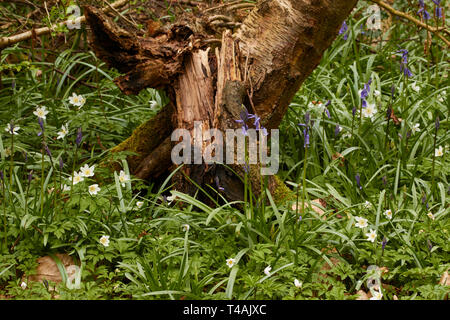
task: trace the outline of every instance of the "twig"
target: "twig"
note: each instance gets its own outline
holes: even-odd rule
[[[0,49],[7,47],[16,43],[30,39],[33,35],[32,31],[28,31],[23,33],[8,37],[0,37]],[[55,30],[59,27],[66,25],[69,21],[73,21],[71,19],[52,25],[51,27],[47,27],[39,28],[34,30],[36,36],[47,34]],[[110,5],[110,6],[114,8],[118,8],[126,4],[129,0],[119,0]],[[80,23],[84,23],[86,19],[84,15],[75,19],[75,22]],[[111,9],[107,7],[102,9],[105,12]]]
[[[406,19],[423,28],[433,33],[439,38],[446,43],[447,46],[450,47],[450,41],[446,39],[443,35],[439,33],[439,31],[443,31],[448,34],[450,32],[445,28],[434,28],[428,25],[417,19],[406,13],[397,10],[392,7],[388,4],[381,0],[369,0],[379,5],[381,7],[388,11],[392,14]]]
[[[213,7],[205,9],[203,12],[205,13],[207,12],[216,10],[224,7],[236,5],[243,4],[248,5],[248,3],[242,3],[242,0],[240,0],[236,1],[230,2]]]
[[[136,29],[140,29],[139,28],[136,23],[135,23],[131,21],[123,15],[110,4],[105,0],[103,1],[109,6],[112,11],[113,11],[126,21],[128,23],[132,26],[136,28]]]

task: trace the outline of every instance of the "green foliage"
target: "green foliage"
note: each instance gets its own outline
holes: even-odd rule
[[[1,52],[0,126],[0,166],[3,176],[0,182],[0,295],[15,299],[355,299],[358,289],[368,292],[369,266],[377,266],[388,271],[380,274],[384,299],[445,299],[449,288],[438,283],[441,276],[449,267],[449,161],[448,54],[433,37],[429,55],[424,55],[423,44],[426,34],[399,22],[389,27],[389,34],[365,30],[364,1],[349,20],[349,39],[340,35],[326,52],[320,64],[297,93],[280,127],[281,176],[285,184],[273,196],[266,190],[263,202],[217,204],[220,194],[211,199],[217,206],[203,203],[194,197],[170,190],[170,177],[159,187],[154,180],[147,184],[131,177],[125,159],[129,152],[108,153],[168,102],[166,94],[153,89],[144,90],[137,96],[124,96],[112,81],[118,75],[76,41],[56,52],[49,49],[50,40],[44,37],[41,52],[49,59],[39,59],[35,51],[18,44]],[[21,288],[21,282],[37,268],[36,257],[64,251],[74,257],[81,270],[80,285],[28,283],[26,289]],[[325,201],[323,217],[308,208],[302,214],[292,210],[292,203],[319,199]],[[376,105],[377,112],[370,118],[358,114],[362,107],[359,91],[372,79],[367,102]],[[399,48],[408,50],[412,79],[401,73]],[[66,19],[63,0],[61,8],[53,7],[44,23],[50,24]],[[311,113],[310,145],[306,150],[301,127],[306,112]],[[94,174],[75,184],[74,174],[86,165],[94,167]],[[49,112],[41,128],[34,113],[37,106],[45,106]],[[98,164],[110,157],[124,170],[112,172]],[[75,92],[86,100],[81,107],[71,103],[69,99]],[[20,128],[17,135],[11,135],[3,129],[11,122]],[[355,226],[356,217],[366,218],[368,226],[362,229]],[[62,126],[68,124],[68,135],[57,139]],[[369,229],[378,234],[374,242],[367,241]],[[81,38],[84,30],[64,30]],[[329,119],[323,105],[331,99]],[[395,118],[387,120],[388,107],[394,111]],[[88,191],[95,183],[100,189],[96,194]],[[443,156],[434,156],[439,145],[443,148]],[[231,269],[225,262],[230,258],[236,259]],[[79,127],[82,133],[81,144],[76,143]],[[166,18],[175,18],[169,7]],[[392,209],[392,220],[384,213]],[[355,178],[360,175],[360,188]],[[294,286],[295,278],[302,286]],[[167,201],[169,193],[175,199]]]

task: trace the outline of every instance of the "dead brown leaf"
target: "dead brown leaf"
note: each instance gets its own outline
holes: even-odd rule
[[[62,281],[62,277],[55,261],[49,256],[45,256],[37,259],[38,267],[36,268],[36,272],[28,277],[28,281],[36,281],[36,282],[44,280],[51,281],[58,283]],[[69,280],[75,276],[76,268],[73,260],[69,255],[65,254],[60,254],[58,253],[54,255],[59,259],[64,266]]]
[[[324,210],[317,206],[318,205],[325,208],[326,207],[326,203],[324,200],[320,199],[313,199],[315,200],[311,200],[311,209],[320,216],[323,216],[324,214]],[[303,213],[302,209],[302,205],[300,201],[298,204],[299,206],[298,211],[299,213]],[[297,203],[293,203],[292,208],[293,211],[297,211]],[[309,207],[309,204],[306,202],[305,201],[304,206],[305,208]],[[326,219],[326,215],[322,218]]]

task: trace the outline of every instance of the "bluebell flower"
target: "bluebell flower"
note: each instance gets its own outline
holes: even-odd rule
[[[38,118],[38,122],[41,129],[41,131],[36,134],[39,136],[41,136],[43,134],[44,130],[44,126],[43,119],[39,117]]]
[[[341,127],[337,124],[336,123],[335,132],[334,130],[335,136],[336,138],[339,134],[341,130]]]
[[[77,129],[76,143],[79,147],[80,146],[82,139],[82,131],[81,127]]]
[[[441,0],[432,0],[435,5],[436,5],[435,10],[435,16],[438,18],[442,18],[443,16],[443,8],[440,6]]]
[[[305,148],[309,146],[310,144],[310,137],[308,131],[308,130],[306,127],[303,131],[304,137],[304,146]]]
[[[421,12],[424,20],[429,20],[431,18],[429,13],[427,12],[425,8],[425,4],[423,0],[419,0],[419,6],[420,8],[417,13],[419,15]]]
[[[218,176],[215,176],[215,180],[214,178],[217,187],[219,191],[224,191],[224,188],[220,186],[219,181],[219,180]]]
[[[358,174],[356,174],[355,178],[357,185],[359,188],[360,189],[362,189],[362,187],[360,183],[360,175]]]
[[[408,50],[404,49],[402,49],[397,52],[402,53],[402,58],[400,67],[400,71],[402,71],[406,77],[412,77],[413,75],[412,73],[407,66],[408,62],[408,54],[409,54]]]
[[[345,39],[343,40],[347,40],[348,38],[348,24],[347,26],[346,21],[344,21],[339,31],[339,35],[344,34],[343,38]]]

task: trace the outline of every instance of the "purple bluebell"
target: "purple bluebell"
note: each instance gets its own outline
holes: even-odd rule
[[[234,120],[237,122],[242,124],[242,130],[244,135],[247,135],[248,125],[247,126],[247,121],[250,119],[255,118],[255,115],[248,113],[247,109],[245,107],[240,113],[240,117],[242,117],[238,120]]]
[[[407,65],[408,63],[408,54],[409,54],[408,50],[404,49],[402,49],[397,52],[402,53],[401,65],[400,66],[400,71],[403,72],[406,77],[412,77],[413,75]]]
[[[311,113],[307,112],[305,114],[305,124],[308,125],[310,120],[310,114]]]
[[[354,117],[356,113],[357,110],[356,107],[353,107],[352,112],[352,116]]]
[[[348,24],[347,26],[346,21],[344,21],[339,31],[339,35],[344,34],[343,38],[345,39],[343,40],[347,40],[348,38]]]
[[[395,92],[395,87],[394,83],[391,87],[391,96],[393,99]]]
[[[341,130],[340,126],[337,124],[336,123],[335,131],[334,132],[336,138],[339,134]]]
[[[44,126],[43,119],[39,117],[38,118],[38,122],[41,129],[41,131],[36,134],[39,136],[41,136],[43,134],[44,130]]]
[[[13,78],[11,85],[12,89],[15,89],[16,85],[16,82]]]
[[[417,13],[419,15],[421,12],[424,20],[429,20],[431,18],[429,13],[427,12],[425,8],[425,4],[423,0],[419,0],[419,6],[420,8]]]
[[[382,178],[383,185],[386,187],[387,183],[387,178],[388,177],[384,176]]]
[[[32,169],[29,173],[27,178],[29,183],[31,182],[33,175],[33,171]]]
[[[216,184],[216,185],[219,191],[224,191],[224,188],[220,186],[219,181],[219,177],[217,176],[216,175],[214,179]]]
[[[80,129],[79,127],[77,131],[76,142],[77,146],[80,146],[82,139],[82,131],[81,126]]]
[[[391,118],[392,110],[392,108],[390,107],[388,107],[386,115],[388,120]]]
[[[432,250],[433,246],[430,240],[428,238],[427,241],[427,246],[430,252]]]
[[[331,117],[329,110],[326,108],[324,110],[328,118],[330,119]]]
[[[10,132],[9,130],[10,134],[14,135],[14,126],[15,128],[14,123],[12,120],[10,123]]]
[[[359,188],[360,189],[362,189],[362,187],[360,183],[360,175],[358,174],[356,174],[355,178],[357,185]]]
[[[260,127],[260,117],[259,117],[255,115],[254,127],[255,126],[258,130]]]
[[[44,147],[45,150],[49,157],[51,158],[52,156],[51,152],[47,144],[45,143],[43,143]]]
[[[435,126],[436,130],[438,130],[440,126],[440,121],[439,116],[437,116],[435,122]]]
[[[64,163],[62,157],[60,157],[59,160],[59,165],[61,172],[63,169]]]
[[[303,131],[304,137],[304,146],[305,148],[309,146],[310,144],[310,137],[308,131],[308,130],[306,127]]]
[[[386,237],[383,237],[382,244],[382,250],[384,250],[386,246],[387,242],[388,241]]]
[[[261,127],[260,129],[263,133],[264,136],[268,136],[268,132],[266,128],[265,127]]]
[[[248,163],[244,160],[244,164],[243,166],[245,173],[246,173],[248,174],[250,170],[250,167]]]

